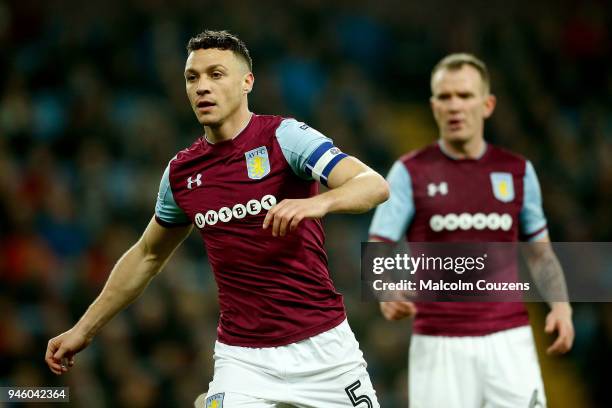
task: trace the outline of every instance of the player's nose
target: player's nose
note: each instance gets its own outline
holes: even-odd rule
[[[210,81],[204,78],[200,78],[200,79],[197,84],[196,91],[197,95],[203,95],[207,93],[210,93]]]
[[[460,110],[461,108],[462,102],[460,98],[453,96],[448,101],[447,108],[449,112],[456,112]]]

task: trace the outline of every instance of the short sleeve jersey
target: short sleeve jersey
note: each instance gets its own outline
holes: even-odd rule
[[[514,242],[520,240],[535,240],[547,234],[546,220],[543,211],[540,189],[536,174],[530,162],[520,156],[489,144],[485,148],[482,156],[476,159],[456,159],[445,153],[440,144],[433,144],[423,149],[403,156],[394,164],[387,177],[391,191],[390,199],[377,208],[369,232],[372,238],[395,242],[403,238],[410,242]],[[501,330],[528,324],[527,312],[521,303],[431,303],[417,304],[419,312],[414,323],[414,331],[421,334],[459,336],[483,335]],[[510,264],[507,268],[508,279],[513,279],[517,271],[515,265]]]
[[[296,231],[283,237],[273,237],[270,229],[261,229],[268,209],[284,199],[308,198],[318,194],[318,183],[327,184],[327,177],[345,154],[335,147],[330,139],[301,122],[276,116],[252,115],[249,124],[233,139],[213,144],[202,137],[190,147],[180,152],[170,161],[162,178],[156,208],[156,221],[164,227],[194,223],[202,236],[218,287],[220,310],[218,340],[226,344],[249,347],[268,347],[288,344],[313,336],[336,326],[346,318],[342,297],[335,289],[329,275],[321,220],[303,219]]]

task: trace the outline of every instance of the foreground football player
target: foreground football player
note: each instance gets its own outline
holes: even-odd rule
[[[251,58],[244,42],[224,31],[205,31],[189,41],[184,75],[188,97],[197,118],[204,128],[204,135],[170,161],[162,178],[154,216],[139,241],[120,258],[101,293],[73,328],[49,341],[46,356],[49,368],[60,375],[73,367],[75,354],[86,347],[102,327],[116,314],[137,298],[154,276],[159,273],[174,251],[195,226],[203,238],[218,286],[220,314],[215,352],[215,371],[204,401],[206,407],[274,407],[288,404],[298,407],[379,407],[359,346],[347,322],[342,297],[334,288],[328,272],[321,218],[332,212],[361,213],[388,199],[388,187],[384,178],[356,159],[345,155],[323,134],[294,119],[255,114],[249,111],[248,98],[254,83]],[[318,182],[330,188],[319,195]]]

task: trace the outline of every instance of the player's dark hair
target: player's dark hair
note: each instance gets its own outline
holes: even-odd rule
[[[234,35],[225,30],[220,31],[206,30],[201,33],[191,38],[187,45],[187,49],[188,53],[201,49],[211,49],[230,50],[246,62],[251,72],[252,70],[252,60],[248,50],[244,42]]]
[[[486,65],[483,61],[471,54],[465,53],[454,53],[445,57],[435,65],[431,73],[431,80],[433,81],[434,76],[438,71],[445,70],[449,70],[453,71],[461,69],[465,65],[473,66],[480,74],[485,91],[489,93],[490,87],[490,76]]]

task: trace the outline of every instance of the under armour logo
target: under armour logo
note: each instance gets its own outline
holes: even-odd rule
[[[433,183],[429,183],[427,187],[428,195],[428,196],[432,197],[436,195],[438,193],[441,195],[447,195],[448,193],[448,186],[446,182],[442,182],[438,184]]]
[[[198,173],[194,180],[191,176],[187,180],[187,185],[188,189],[192,189],[193,188],[192,185],[194,182],[196,185],[196,187],[198,187],[202,185],[201,177],[201,173]]]

